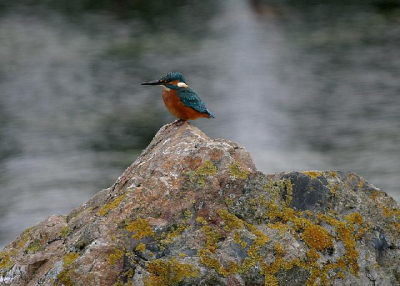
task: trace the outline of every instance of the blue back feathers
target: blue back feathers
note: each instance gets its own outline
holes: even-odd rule
[[[195,92],[189,88],[182,88],[178,90],[177,89],[177,93],[180,98],[181,101],[185,106],[190,107],[201,113],[207,114],[211,117],[214,118],[213,114],[208,110],[203,102]]]

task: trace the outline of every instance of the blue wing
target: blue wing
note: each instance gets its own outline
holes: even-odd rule
[[[190,107],[197,111],[201,113],[207,114],[211,117],[214,118],[213,114],[208,110],[203,102],[195,92],[189,88],[182,88],[177,91],[178,95],[179,96],[181,101],[185,106]]]

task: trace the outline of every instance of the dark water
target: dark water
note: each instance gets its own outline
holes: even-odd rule
[[[336,169],[358,173],[399,200],[400,167],[400,7],[394,2],[356,2],[350,5],[345,2],[307,1],[307,5],[294,1],[279,2],[241,1],[173,1],[166,7],[164,2],[153,0],[148,5],[133,1],[99,1],[96,5],[89,1],[60,1],[55,4],[28,1],[30,5],[0,3],[0,248],[24,229],[55,213],[66,214],[102,189],[108,187],[138,155],[162,125],[174,120],[163,107],[160,89],[140,86],[141,82],[154,79],[171,70],[182,71],[191,87],[198,92],[217,119],[192,122],[212,138],[221,137],[239,142],[250,151],[258,168],[265,172],[319,169]]]

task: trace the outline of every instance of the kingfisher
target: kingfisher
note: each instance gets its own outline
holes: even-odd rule
[[[213,114],[208,109],[198,95],[186,84],[186,80],[180,72],[169,72],[163,76],[158,80],[142,83],[142,85],[157,85],[163,87],[162,96],[163,100],[166,107],[173,116],[177,117],[180,121],[193,120],[201,117],[208,118],[215,118]]]

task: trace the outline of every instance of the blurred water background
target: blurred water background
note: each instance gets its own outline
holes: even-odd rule
[[[55,213],[67,214],[103,188],[108,188],[149,142],[161,126],[175,120],[163,107],[160,88],[140,86],[141,82],[156,79],[168,71],[183,71],[189,84],[203,99],[217,119],[191,122],[212,138],[221,137],[239,142],[250,152],[258,168],[267,173],[298,170],[331,169],[356,172],[400,200],[400,5],[398,1],[326,1],[251,1],[241,0],[217,1],[161,0],[131,1],[47,0],[0,1],[0,249],[24,229]]]

